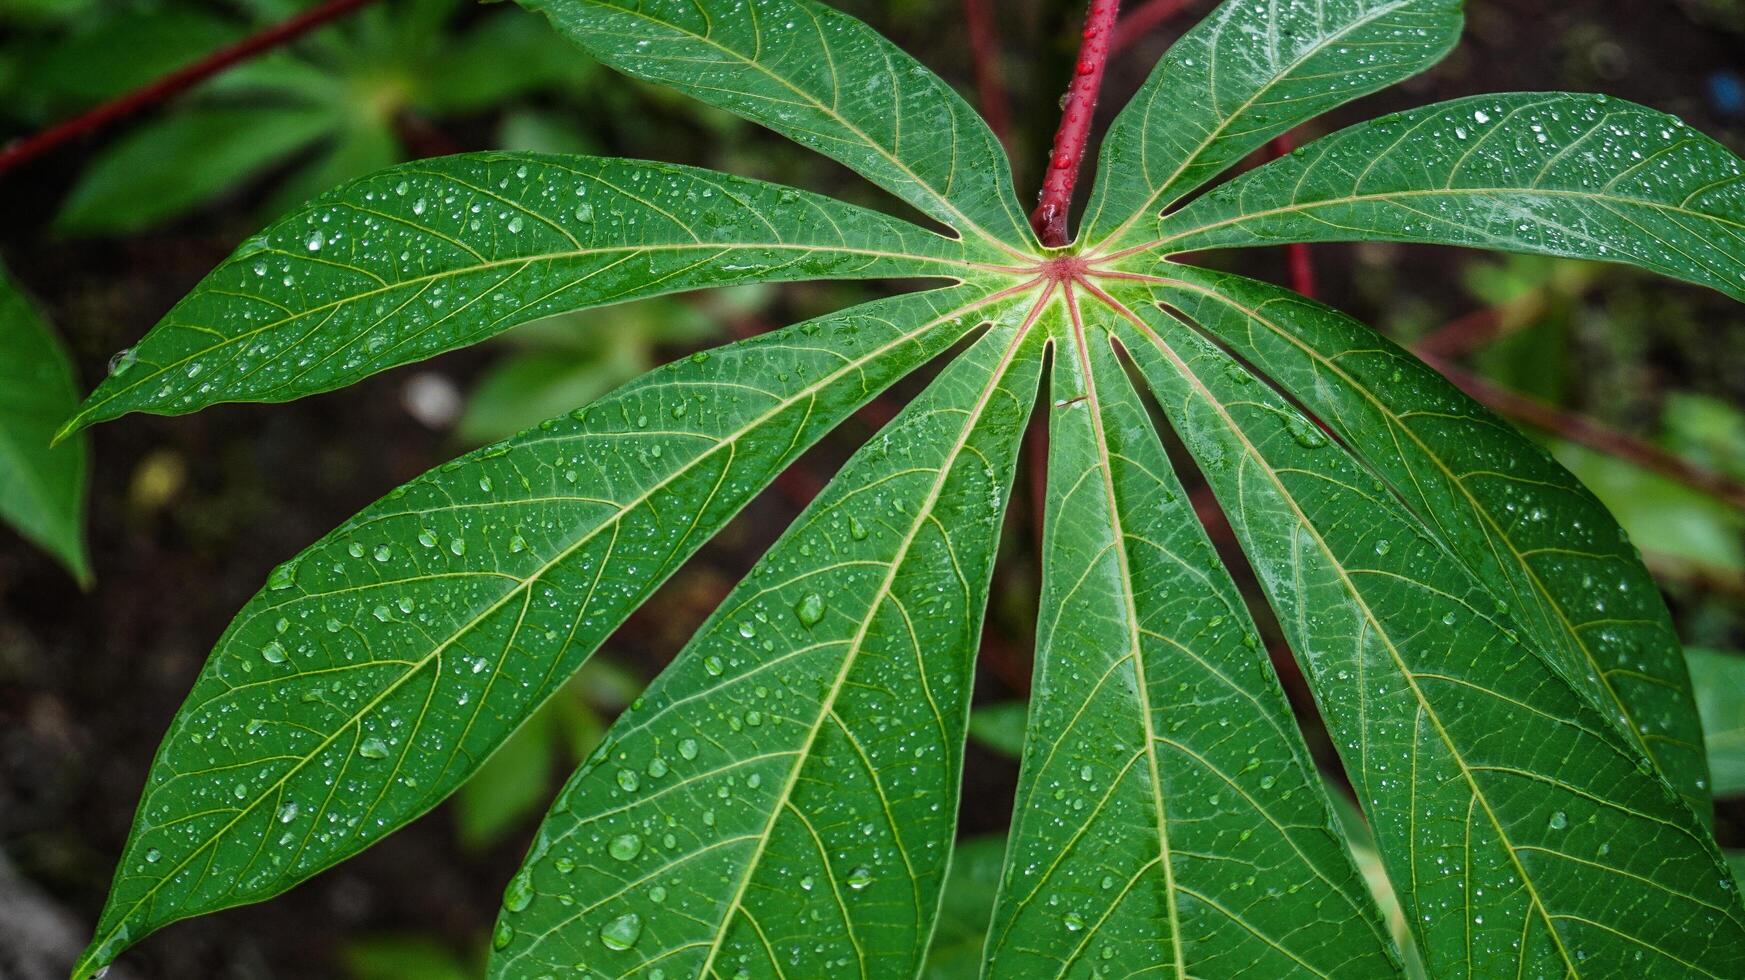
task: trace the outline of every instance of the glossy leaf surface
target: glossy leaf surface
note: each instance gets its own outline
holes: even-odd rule
[[[76,416],[81,425],[140,410],[173,415],[228,401],[284,401],[346,385],[374,373],[482,340],[517,324],[562,312],[680,290],[759,281],[890,276],[953,276],[965,273],[957,243],[894,219],[793,189],[666,164],[515,153],[485,153],[423,161],[392,168],[337,189],[246,242],[123,358]]]
[[[160,750],[88,961],[100,963],[116,948],[174,919],[269,896],[350,855],[436,804],[478,766],[660,582],[812,442],[888,383],[927,360],[976,324],[973,296],[960,289],[897,297],[672,364],[582,410],[435,470],[371,507],[275,572],[222,638]]]
[[[1433,975],[1440,976],[1651,975],[1732,977],[1745,969],[1745,919],[1732,877],[1705,828],[1659,776],[1539,649],[1536,636],[1523,640],[1507,603],[1491,595],[1386,488],[1313,423],[1173,315],[1140,303],[1126,333],[1141,370],[1217,494],[1310,683]]]
[[[1745,299],[1745,160],[1672,116],[1605,96],[1530,93],[1478,96],[1397,114],[1341,131],[1218,188],[1162,221],[1157,249],[1166,252],[1291,241],[1377,240],[1442,243],[1629,263]]]
[[[1617,523],[1559,466],[1420,365],[1340,315],[1256,282],[1177,265],[1169,256],[1212,247],[1360,237],[1464,244],[1628,261],[1742,296],[1739,159],[1650,109],[1568,95],[1477,97],[1352,128],[1161,214],[1277,132],[1433,63],[1460,27],[1453,0],[1229,0],[1175,49],[1111,132],[1081,252],[1037,249],[996,140],[945,83],[859,22],[808,0],[525,0],[601,62],[769,126],[844,163],[951,230],[947,235],[796,190],[667,165],[526,154],[469,155],[393,168],[329,194],[250,241],[118,365],[79,420],[318,392],[562,311],[729,283],[834,278],[952,280],[687,359],[406,485],[279,569],[226,633],[161,749],[84,973],[167,921],[269,896],[356,852],[441,800],[517,729],[654,588],[822,434],[896,380],[957,349],[926,390],[853,457],[610,730],[554,803],[502,902],[491,975],[751,978],[957,976],[1397,976],[1404,966],[1352,860],[1235,580],[1212,549],[1129,369],[1136,369],[1218,498],[1312,689],[1424,964],[1435,976],[1745,976],[1745,911],[1702,817],[1708,805],[1695,708],[1665,611]],[[1007,707],[990,744],[1025,741],[1011,844],[976,843],[944,904],[981,620],[1018,448],[1045,364],[1053,364],[1038,660],[1027,720]]]
[[[941,79],[860,21],[813,0],[748,0],[698,3],[687,0],[522,0],[599,61],[635,77],[653,81],[762,124],[843,163],[966,237],[1008,251],[1035,241],[1014,195],[1005,151],[980,117]]]
[[[1038,377],[1040,336],[1022,329],[1020,307],[947,369],[920,398],[864,447],[752,570],[565,788],[505,895],[490,975],[524,977],[570,970],[617,975],[660,971],[676,976],[823,976],[838,970],[862,977],[913,976],[925,952],[952,843],[970,679],[1006,491]]]
[[[1156,292],[1299,399],[1388,484],[1533,635],[1567,675],[1644,750],[1705,820],[1711,807],[1700,727],[1676,631],[1658,589],[1627,537],[1605,508],[1552,457],[1417,360],[1358,322],[1287,290],[1235,276],[1180,269],[1181,286],[1162,285]]]
[[[92,579],[86,550],[84,524],[88,446],[84,437],[52,448],[49,444],[57,427],[77,406],[77,389],[71,364],[62,346],[29,299],[4,269],[0,269],[0,518],[53,555],[84,585]]]
[[[1109,346],[1108,310],[1099,303],[1082,315],[1075,300],[1056,339],[1043,594],[1031,717],[1007,868],[987,947],[988,977],[1082,976],[1106,964],[1158,963],[1175,976],[1385,976],[1395,971],[1379,918],[1343,847],[1290,712],[1241,598],[1211,547],[1150,421]]]
[[[1273,138],[1330,109],[1411,76],[1433,65],[1455,44],[1462,24],[1461,0],[1322,0],[1282,3],[1271,0],[1231,0],[1220,5],[1167,51],[1147,81],[1110,127],[1099,154],[1097,180],[1084,222],[1086,240],[1118,247],[1150,238],[1160,212]]]

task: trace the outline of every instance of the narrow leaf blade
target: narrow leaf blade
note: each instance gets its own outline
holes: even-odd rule
[[[813,0],[521,0],[596,59],[631,76],[652,81],[764,125],[841,162],[963,235],[1006,250],[1035,241],[1012,189],[1009,163],[1000,144],[977,114],[944,81],[862,22]]]
[[[1315,3],[1278,3],[1271,0],[1227,0],[1167,51],[1142,88],[1116,118],[1100,150],[1097,178],[1085,221],[1087,240],[1116,248],[1150,237],[1159,213],[1276,136],[1331,109],[1415,75],[1439,61],[1457,42],[1462,28],[1461,0],[1325,0]]]
[[[328,194],[246,242],[163,319],[87,400],[72,424],[82,426],[136,411],[178,415],[226,401],[284,401],[341,387],[377,372],[485,339],[510,327],[548,315],[681,290],[752,282],[893,276],[956,277],[967,273],[958,243],[891,218],[789,188],[672,165],[526,153],[481,153],[421,161],[385,170]]]
[[[1343,130],[1218,188],[1161,221],[1156,250],[1171,252],[1282,242],[1372,240],[1439,243],[1627,263],[1708,287],[1745,301],[1745,161],[1674,117],[1624,101],[1589,95],[1520,93],[1467,98],[1401,113]]]
[[[1399,973],[1379,916],[1350,860],[1291,713],[1239,593],[1215,553],[1110,345],[1106,310],[1094,305],[1085,324],[1074,302],[1071,328],[1057,332],[1038,663],[1011,846],[987,950],[989,978],[1078,977],[1093,969],[1124,975],[1152,970],[1172,976],[1387,976]]]
[[[354,854],[437,803],[473,772],[666,577],[810,444],[885,386],[935,355],[975,325],[982,291],[966,286],[880,301],[671,364],[579,411],[432,471],[372,506],[272,574],[223,636],[159,750],[106,908],[80,969],[97,970],[126,946],[170,921],[271,896]]]
[[[925,954],[953,837],[971,675],[1003,506],[1039,372],[1039,336],[1021,329],[1019,308],[951,365],[926,392],[854,458],[734,591],[565,788],[508,891],[494,939],[493,977],[528,977],[583,966],[608,975],[734,976],[913,976]]]
[[[1299,412],[1175,317],[1144,303],[1126,333],[1141,369],[1219,497],[1312,686],[1433,976],[1621,975],[1632,974],[1735,976],[1745,970],[1745,910],[1709,833],[1664,781],[1542,654],[1533,635],[1523,641],[1503,602],[1497,601],[1387,490]]]

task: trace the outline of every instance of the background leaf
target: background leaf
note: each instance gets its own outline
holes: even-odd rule
[[[56,557],[84,587],[92,581],[84,531],[88,442],[81,436],[50,449],[51,435],[77,404],[77,388],[71,364],[56,337],[9,274],[0,267],[0,518]]]
[[[1709,763],[1713,776],[1713,788],[1716,795],[1735,795],[1745,791],[1745,658],[1735,653],[1693,649],[1686,650],[1698,705],[1702,713]]]

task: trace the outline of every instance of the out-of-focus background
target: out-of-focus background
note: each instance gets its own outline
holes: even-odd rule
[[[133,416],[94,431],[89,522],[95,584],[86,592],[51,558],[0,527],[0,978],[30,980],[64,969],[99,909],[154,749],[214,641],[271,568],[392,487],[464,450],[573,408],[666,359],[880,295],[878,283],[792,285],[655,299],[521,327],[495,341],[284,406],[225,406],[178,419]],[[345,180],[402,160],[492,147],[674,160],[816,189],[880,208],[893,206],[848,171],[739,120],[600,69],[517,6],[442,0],[373,0],[315,31],[0,177],[0,258],[70,349],[82,391],[243,238],[292,205]],[[1617,512],[1660,580],[1687,644],[1710,725],[1722,844],[1745,849],[1745,667],[1745,306],[1712,293],[1609,267],[1417,247],[1316,245],[1310,253],[1317,295],[1449,365],[1466,385],[1543,440]],[[918,383],[908,382],[807,456],[625,625],[593,662],[449,803],[350,862],[273,901],[173,926],[128,955],[114,977],[438,979],[476,975],[499,895],[551,793],[614,715],[666,662],[801,504]],[[1468,0],[1468,37],[1440,68],[1298,131],[1298,142],[1383,112],[1472,93],[1532,89],[1602,91],[1668,111],[1745,152],[1745,0]],[[32,134],[311,8],[306,0],[0,0],[0,140]],[[980,88],[961,0],[841,2],[1003,118],[1021,194],[1033,195],[1076,49],[1083,0],[985,0],[1000,46]],[[1009,819],[1036,603],[1034,496],[1026,476],[1015,493],[987,630],[961,823],[967,838],[1000,833]],[[1167,45],[1214,4],[1128,0],[1129,15],[1182,7],[1124,44],[1111,63],[1099,117],[1105,124]],[[985,881],[950,898],[933,973],[956,976],[1000,854],[997,841],[978,839],[959,858],[960,876]],[[1293,281],[1285,251],[1273,248],[1215,260],[1263,279]]]

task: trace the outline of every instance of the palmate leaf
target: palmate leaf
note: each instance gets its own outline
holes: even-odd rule
[[[1584,695],[1520,632],[1509,609],[1447,552],[1446,546],[1337,444],[1224,353],[1134,289],[1133,318],[1117,324],[1162,406],[1216,491],[1298,657],[1363,805],[1431,972],[1436,976],[1654,975],[1736,976],[1745,970],[1745,921],[1732,878],[1702,825]]]
[[[77,405],[77,389],[72,366],[54,333],[6,270],[0,267],[0,518],[58,559],[83,586],[92,581],[84,528],[88,447],[84,439],[50,449],[50,439],[56,427]]]
[[[493,976],[769,977],[958,975],[993,905],[980,972],[1000,976],[1397,976],[1404,966],[1352,863],[1241,596],[1209,544],[1127,368],[1135,366],[1226,510],[1308,682],[1364,809],[1423,961],[1438,976],[1745,976],[1745,909],[1702,819],[1709,806],[1695,711],[1665,609],[1617,525],[1567,473],[1416,362],[1338,314],[1258,283],[1176,264],[1182,251],[1300,239],[1378,236],[1630,261],[1739,295],[1739,160],[1658,113],[1574,96],[1489,96],[1353,128],[1169,210],[1273,134],[1434,63],[1460,27],[1452,0],[1230,0],[1183,40],[1112,129],[1081,248],[1041,250],[1026,225],[997,142],[948,86],[861,23],[808,0],[526,0],[601,62],[757,121],[834,157],[950,229],[947,235],[792,189],[667,165],[526,154],[469,155],[392,169],[332,192],[250,242],[165,319],[88,402],[74,426],[138,410],[173,414],[228,400],[282,400],[329,389],[549,314],[672,291],[743,282],[890,277],[949,281],[685,360],[399,489],[278,570],[226,633],[159,753],[84,974],[166,922],[274,894],[367,846],[451,793],[687,557],[821,435],[898,378],[962,346],[924,393],[852,459],[572,776],[504,895],[490,967]],[[952,847],[975,652],[1018,441],[1051,357],[1049,491],[1038,658],[1014,825],[1000,873],[981,871],[949,961],[928,955]]]
[[[349,384],[376,372],[487,338],[517,324],[557,313],[680,290],[762,281],[890,276],[957,276],[969,271],[960,244],[894,219],[794,189],[666,164],[520,153],[480,153],[412,163],[380,172],[327,194],[248,241],[164,318],[84,404],[68,429],[139,410],[174,415],[229,401],[285,401]]]
[[[1604,96],[1526,93],[1472,97],[1398,114],[1343,130],[1237,179],[1163,219],[1155,249],[1168,253],[1231,245],[1299,241],[1379,240],[1442,243],[1623,262],[1707,286],[1745,301],[1745,162],[1721,145],[1666,114]]]
[[[1393,971],[1390,943],[1335,830],[1305,748],[1236,587],[1220,563],[1100,326],[1088,331],[1072,295],[1065,323],[1057,324],[1043,586],[1036,677],[1007,869],[987,948],[988,977],[1079,976],[1098,963],[1162,963],[1176,976],[1387,975]]]
[[[507,893],[493,942],[492,976],[617,975],[658,970],[674,976],[821,976],[842,968],[864,977],[913,976],[925,954],[953,836],[970,678],[1006,492],[1038,378],[1040,338],[1019,308],[940,375],[930,389],[860,451],[732,593],[563,791]]]
[[[962,287],[883,300],[670,365],[579,412],[434,470],[373,506],[276,571],[223,636],[159,751],[107,906],[83,968],[101,966],[121,947],[170,921],[272,895],[363,848],[440,801],[510,734],[651,591],[808,445],[886,385],[936,354],[976,324],[977,295]]]

